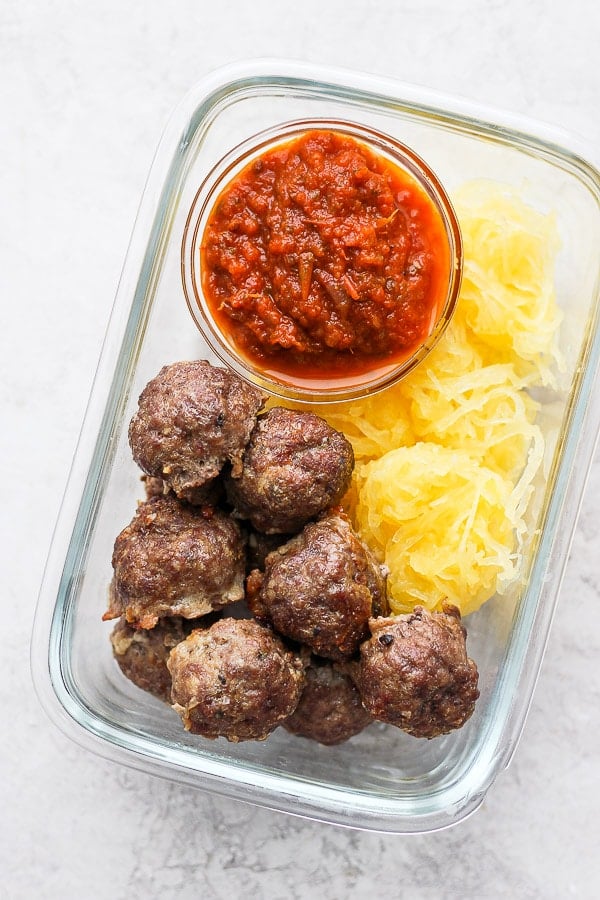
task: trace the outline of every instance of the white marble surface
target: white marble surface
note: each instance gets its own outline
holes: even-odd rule
[[[353,67],[436,88],[563,125],[600,146],[600,68],[597,63],[600,11],[597,1],[443,0],[343,0],[290,2],[115,0],[4,0],[0,5],[0,94],[2,109],[0,192],[1,365],[3,493],[1,506],[4,638],[0,741],[0,898],[38,898],[270,898],[368,898],[376,892],[394,898],[593,898],[600,883],[599,766],[600,552],[600,463],[593,467],[547,653],[525,732],[515,757],[475,816],[445,833],[404,838],[345,831],[210,797],[103,762],[69,742],[49,724],[35,697],[29,676],[28,647],[38,585],[141,190],[157,141],[171,107],[194,81],[219,64],[251,56],[278,55]]]

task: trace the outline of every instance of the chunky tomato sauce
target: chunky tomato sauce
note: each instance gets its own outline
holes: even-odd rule
[[[270,373],[321,379],[356,374],[405,359],[431,333],[445,300],[450,261],[443,221],[430,199],[408,174],[351,137],[335,132],[314,130],[262,154],[238,174],[220,194],[210,214],[202,240],[202,288],[215,319],[243,355]]]

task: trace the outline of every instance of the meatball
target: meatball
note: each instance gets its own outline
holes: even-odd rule
[[[264,400],[262,393],[231,372],[203,360],[175,363],[162,368],[157,377],[150,381],[140,395],[138,409],[130,422],[129,439],[134,459],[147,475],[162,478],[179,498],[197,503],[197,491],[217,476],[227,461],[231,463],[235,473],[241,466],[241,456]]]
[[[171,677],[167,667],[167,659],[172,648],[185,639],[189,631],[188,623],[180,617],[162,619],[152,630],[140,630],[133,628],[123,616],[116,624],[110,636],[114,656],[123,674],[138,687],[166,702],[170,702],[171,688]]]
[[[256,739],[263,740],[294,711],[298,703],[304,681],[303,665],[300,658],[285,648],[281,640],[268,629],[254,620],[223,618],[206,630],[195,630],[185,641],[177,645],[170,654],[168,665],[172,678],[172,707],[180,714],[186,730],[211,738],[222,736],[233,742]]]
[[[466,637],[457,608],[445,603],[443,612],[430,613],[422,607],[416,606],[413,613],[396,617],[374,619],[370,623],[372,637],[361,646],[359,671],[357,682],[363,704],[374,718],[396,726],[417,737],[432,738],[461,727],[472,714],[479,693],[477,668],[466,652]]]
[[[189,619],[201,616],[241,599],[244,595],[245,557],[245,543],[238,525],[221,511],[209,507],[199,510],[181,503],[172,496],[152,498],[140,504],[133,520],[116,538],[112,560],[114,576],[111,586],[108,611],[104,615],[105,620],[125,615],[127,621],[136,627],[152,628],[161,617],[179,615]]]
[[[341,743],[360,732],[372,722],[372,718],[362,705],[359,693],[351,677],[336,664],[313,657],[306,671],[306,682],[296,710],[284,723],[284,728],[294,734],[312,739],[322,744],[331,746]]]
[[[282,407],[275,407],[259,417],[245,452],[241,470],[232,472],[226,483],[228,496],[236,515],[249,520],[256,529],[268,533],[296,533],[308,521],[339,501],[349,486],[354,463],[352,447],[343,434],[333,429],[320,417],[308,412],[299,412]]]
[[[305,526],[301,533],[267,556],[264,574],[256,570],[247,578],[247,602],[256,618],[269,620],[278,632],[310,648],[316,655],[341,661],[357,652],[360,644],[368,635],[368,622],[371,617],[386,611],[384,572],[352,529],[346,517],[339,513],[332,512]]]

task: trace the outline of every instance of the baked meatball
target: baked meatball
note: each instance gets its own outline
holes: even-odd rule
[[[129,439],[134,459],[146,474],[163,479],[179,498],[197,503],[197,491],[217,476],[227,461],[231,463],[235,473],[241,466],[241,456],[264,400],[262,393],[231,372],[202,360],[176,363],[163,367],[157,376],[149,382],[140,395],[138,409],[130,422]]]
[[[447,603],[443,611],[431,613],[417,605],[412,614],[375,619],[369,623],[372,637],[361,646],[357,684],[365,707],[374,718],[396,726],[417,737],[432,738],[461,727],[471,715],[479,695],[477,666],[466,654],[466,637],[458,609]]]
[[[167,667],[167,659],[172,648],[186,638],[190,629],[186,627],[187,621],[179,617],[163,618],[153,629],[145,630],[134,629],[123,616],[117,622],[110,636],[114,657],[123,674],[138,687],[166,702],[170,702],[171,688],[171,677]]]
[[[343,660],[357,652],[360,644],[368,635],[368,621],[372,616],[387,612],[384,572],[355,533],[346,517],[342,513],[332,512],[305,526],[301,533],[267,556],[264,574],[256,570],[250,574],[247,584],[247,602],[256,618],[268,620],[279,633],[310,648],[316,655],[336,660]]]
[[[206,630],[197,630],[172,650],[167,664],[172,677],[172,707],[180,714],[186,730],[211,738],[222,736],[233,742],[264,739],[293,712],[298,703],[304,681],[303,665],[300,658],[285,648],[281,640],[268,629],[254,620],[223,618]]]
[[[201,510],[181,503],[171,495],[151,499],[140,504],[133,520],[119,535],[115,542],[112,561],[114,573],[105,620],[125,615],[127,622],[141,628],[152,628],[162,616],[198,617],[237,601],[244,596],[245,556],[245,543],[238,525],[221,511],[208,507]]]
[[[360,732],[372,722],[372,718],[362,705],[359,693],[351,677],[343,671],[334,663],[312,657],[306,672],[306,682],[296,709],[284,724],[284,728],[294,734],[308,738],[329,746],[341,743]]]
[[[354,463],[352,447],[343,434],[333,429],[320,417],[308,412],[299,412],[282,407],[274,407],[259,417],[243,457],[243,468],[232,471],[226,482],[228,496],[237,516],[250,520],[255,529],[268,533],[296,533],[308,521],[339,501],[349,486]]]

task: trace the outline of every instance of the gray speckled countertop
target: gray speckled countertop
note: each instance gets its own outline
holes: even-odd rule
[[[546,656],[524,734],[509,769],[501,775],[476,814],[451,830],[427,836],[395,837],[346,831],[211,797],[103,761],[74,745],[49,723],[34,694],[28,668],[29,636],[44,562],[141,191],[158,138],[171,108],[194,81],[216,66],[241,58],[274,55],[336,64],[394,77],[536,117],[579,133],[600,147],[600,68],[597,63],[600,9],[595,0],[575,0],[561,5],[541,0],[474,0],[366,3],[355,0],[306,0],[301,4],[222,0],[217,4],[189,0],[82,3],[71,0],[7,0],[0,6],[0,73],[2,113],[0,220],[2,450],[3,470],[2,528],[4,628],[0,752],[0,898],[88,898],[128,900],[191,898],[370,898],[374,892],[394,898],[593,898],[600,882],[599,766],[600,552],[600,463],[593,466]]]

